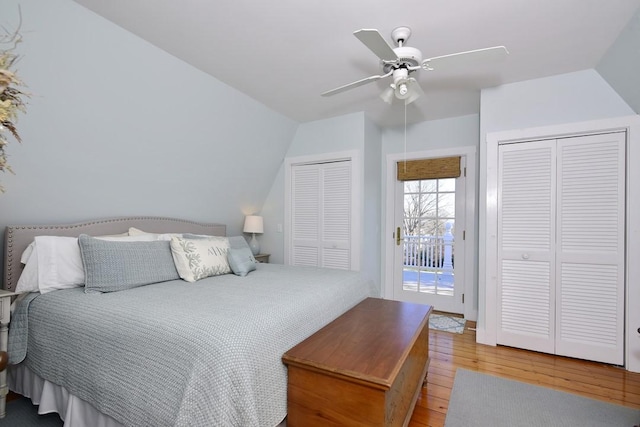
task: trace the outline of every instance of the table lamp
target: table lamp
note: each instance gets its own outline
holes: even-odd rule
[[[258,254],[260,250],[259,243],[256,238],[256,233],[263,233],[263,219],[261,216],[253,215],[247,215],[245,219],[243,231],[246,233],[252,233],[252,238],[249,243],[249,247],[254,255]]]

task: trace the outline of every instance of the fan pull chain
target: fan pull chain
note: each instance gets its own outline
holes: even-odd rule
[[[406,163],[407,153],[406,155],[407,149],[407,105],[405,100],[404,107],[404,173],[406,173]]]

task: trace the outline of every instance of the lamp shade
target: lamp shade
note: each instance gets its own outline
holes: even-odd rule
[[[386,103],[391,105],[394,97],[395,96],[394,89],[393,87],[389,86],[380,94],[380,98]]]
[[[249,215],[245,217],[243,232],[248,233],[264,233],[263,222],[263,217],[254,215]]]
[[[405,104],[410,104],[424,94],[423,90],[418,83],[414,78],[409,78],[407,83],[409,90],[409,95],[405,99]]]

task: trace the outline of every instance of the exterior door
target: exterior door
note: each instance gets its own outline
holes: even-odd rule
[[[464,314],[464,270],[465,178],[462,174],[459,178],[441,178],[399,181],[396,185],[395,215],[396,219],[396,248],[394,252],[394,299],[432,305],[437,311]]]

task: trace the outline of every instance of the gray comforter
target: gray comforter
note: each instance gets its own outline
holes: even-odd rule
[[[286,368],[280,360],[284,352],[374,292],[370,284],[362,281],[357,273],[334,270],[259,264],[257,270],[244,277],[229,275],[213,277],[193,283],[171,281],[108,294],[85,294],[82,288],[56,291],[33,298],[28,307],[28,314],[12,323],[12,343],[28,342],[25,365],[43,378],[60,385],[125,425],[138,426],[275,426],[286,416]],[[19,337],[20,325],[28,316],[28,338]]]

